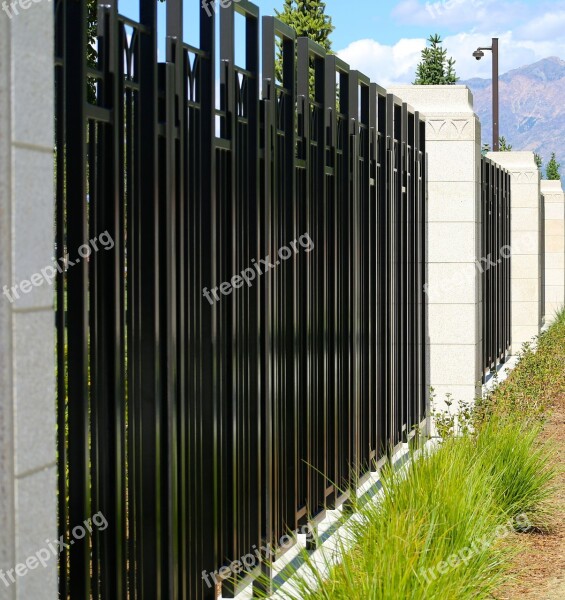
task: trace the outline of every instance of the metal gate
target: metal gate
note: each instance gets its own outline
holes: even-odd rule
[[[140,1],[140,23],[119,14],[116,0],[98,2],[96,60],[88,61],[86,2],[56,1],[56,49],[57,255],[69,257],[57,280],[59,514],[60,534],[69,545],[59,560],[61,598],[88,599],[216,598],[218,570],[255,551],[257,562],[222,585],[227,598],[269,569],[258,548],[270,546],[280,555],[284,535],[323,518],[325,511],[346,502],[364,476],[425,417],[427,394],[425,368],[425,127],[417,112],[311,41],[296,38],[293,31],[245,0],[221,8],[200,7],[200,48],[183,43],[183,1],[166,1],[167,60],[157,61],[157,0]],[[103,512],[109,527],[78,541],[68,531],[97,512]],[[245,17],[245,40],[235,40],[235,14]],[[245,46],[245,64],[236,64],[236,42]],[[276,60],[278,47],[283,65],[279,81]]]

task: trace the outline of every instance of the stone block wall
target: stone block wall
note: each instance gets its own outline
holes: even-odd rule
[[[53,4],[49,2],[33,3],[28,9],[10,17],[4,12],[0,12],[0,288],[2,292],[0,296],[0,521],[2,528],[0,539],[0,598],[8,600],[57,599],[57,557],[52,557],[44,567],[33,560],[34,555],[57,537],[56,507],[57,497],[56,470],[55,352],[53,286],[34,286],[29,279],[53,262],[53,224],[54,208],[53,179],[54,167],[53,136]]]

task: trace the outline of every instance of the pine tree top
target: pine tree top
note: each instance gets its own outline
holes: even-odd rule
[[[307,37],[320,45],[327,51],[331,50],[331,43],[330,36],[334,29],[331,17],[326,14],[326,2],[319,0],[284,0],[284,6],[282,12],[275,10],[276,17],[296,31],[298,37],[302,36]]]
[[[561,178],[559,171],[561,165],[557,162],[555,153],[552,153],[551,157],[547,165],[546,170],[546,180],[560,180]]]
[[[456,75],[454,67],[456,61],[451,57],[447,58],[447,50],[442,47],[442,40],[439,34],[432,34],[427,40],[430,45],[425,48],[422,52],[422,61],[417,65],[415,85],[451,85],[456,83],[459,79]]]

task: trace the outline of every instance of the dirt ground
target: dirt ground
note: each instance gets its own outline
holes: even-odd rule
[[[511,580],[496,596],[497,600],[565,600],[565,472],[560,472],[556,480],[557,493],[554,498],[555,514],[551,530],[547,533],[532,533],[519,536],[519,542],[523,548],[516,561]],[[551,420],[546,424],[546,435],[555,441],[559,466],[565,471],[565,395],[560,395],[553,403]]]

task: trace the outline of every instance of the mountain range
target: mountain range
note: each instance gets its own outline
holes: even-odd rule
[[[556,153],[557,160],[561,165],[561,174],[565,176],[565,61],[557,57],[550,57],[532,64],[507,72],[500,77],[500,134],[513,146],[513,150],[532,150],[541,155],[544,163],[544,171],[552,152]],[[481,119],[483,143],[492,144],[492,85],[490,79],[475,78],[458,83],[466,85],[473,91],[475,111]]]

